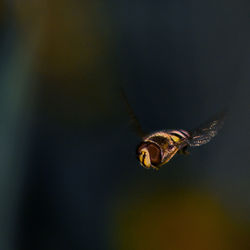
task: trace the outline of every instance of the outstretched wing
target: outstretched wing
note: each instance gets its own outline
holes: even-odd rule
[[[129,114],[132,122],[132,124],[137,135],[144,138],[145,134],[135,114],[132,108],[129,103],[126,95],[122,87],[120,87],[121,94],[123,98],[127,108]]]
[[[225,118],[225,117],[227,113],[228,112],[224,111],[216,115],[211,119],[205,123],[200,126],[192,132],[190,137],[187,141],[187,143],[191,146],[200,146],[209,142],[218,132],[223,126]]]

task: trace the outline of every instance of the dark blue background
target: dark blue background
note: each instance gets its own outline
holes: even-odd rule
[[[120,249],[112,243],[119,224],[113,215],[113,210],[120,211],[119,201],[131,196],[153,194],[158,188],[172,192],[189,189],[193,192],[207,192],[218,201],[239,225],[244,224],[245,234],[249,233],[250,207],[250,156],[249,152],[250,128],[250,71],[250,5],[248,1],[197,1],[93,1],[64,1],[26,3],[22,5],[16,1],[4,1],[1,7],[1,60],[0,154],[1,212],[0,249]],[[140,167],[135,156],[135,149],[140,140],[134,133],[119,90],[121,84],[143,127],[150,132],[161,129],[179,128],[192,129],[225,107],[229,107],[229,114],[224,128],[212,142],[200,148],[194,149],[189,157],[177,156],[158,172],[148,171]]]

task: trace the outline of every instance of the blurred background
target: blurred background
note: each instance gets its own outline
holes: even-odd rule
[[[139,250],[161,249],[172,250],[239,250],[250,249],[250,97],[250,2],[245,0],[220,0],[200,1],[168,0],[120,1],[40,0],[33,1],[1,0],[0,5],[0,139],[0,250],[7,250],[62,250],[66,249]],[[119,86],[123,86],[130,103],[146,131],[175,128],[192,129],[227,106],[230,111],[224,128],[212,142],[191,152],[190,157],[177,156],[157,172],[146,170],[140,167],[135,156],[135,149],[140,140],[133,131],[129,116],[119,91]]]

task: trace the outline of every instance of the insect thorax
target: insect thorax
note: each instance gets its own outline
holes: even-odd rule
[[[148,141],[153,142],[159,146],[160,148],[164,149],[168,147],[168,145],[171,145],[172,143],[171,136],[166,132],[157,132],[153,134],[152,134],[145,138],[144,137],[144,141]]]

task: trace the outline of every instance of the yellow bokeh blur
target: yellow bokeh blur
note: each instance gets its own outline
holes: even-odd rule
[[[13,5],[13,11],[20,34],[26,39],[30,39],[29,43],[33,44],[36,49],[33,68],[35,74],[39,75],[41,90],[39,90],[43,95],[42,105],[50,116],[61,121],[77,122],[82,121],[86,124],[103,119],[110,116],[115,112],[114,97],[118,93],[114,93],[114,89],[116,76],[113,69],[114,65],[112,60],[113,56],[115,39],[112,38],[112,27],[104,8],[100,10],[100,6],[96,3],[92,1],[82,1],[81,3],[67,0],[44,1],[41,0],[37,1],[15,1]]]
[[[244,228],[239,229],[239,227],[223,208],[218,201],[206,193],[195,192],[191,190],[179,192],[168,192],[166,189],[166,193],[151,193],[148,195],[144,194],[141,196],[133,195],[133,198],[126,199],[119,203],[116,208],[113,228],[111,229],[113,241],[116,249],[123,250],[184,250],[219,250],[246,249],[249,242],[249,238],[245,237]]]
[[[110,41],[107,36],[108,32],[104,23],[100,24],[102,22],[109,22],[102,11],[102,17],[95,7],[93,2],[89,1],[84,1],[81,5],[72,3],[72,1],[63,0],[47,1],[28,1],[22,2],[16,1],[15,10],[20,29],[26,32],[33,32],[37,29],[40,29],[41,35],[41,39],[39,42],[39,51],[38,70],[44,73],[54,76],[61,76],[65,78],[82,75],[95,70],[98,65],[103,65],[108,52],[108,48]]]

